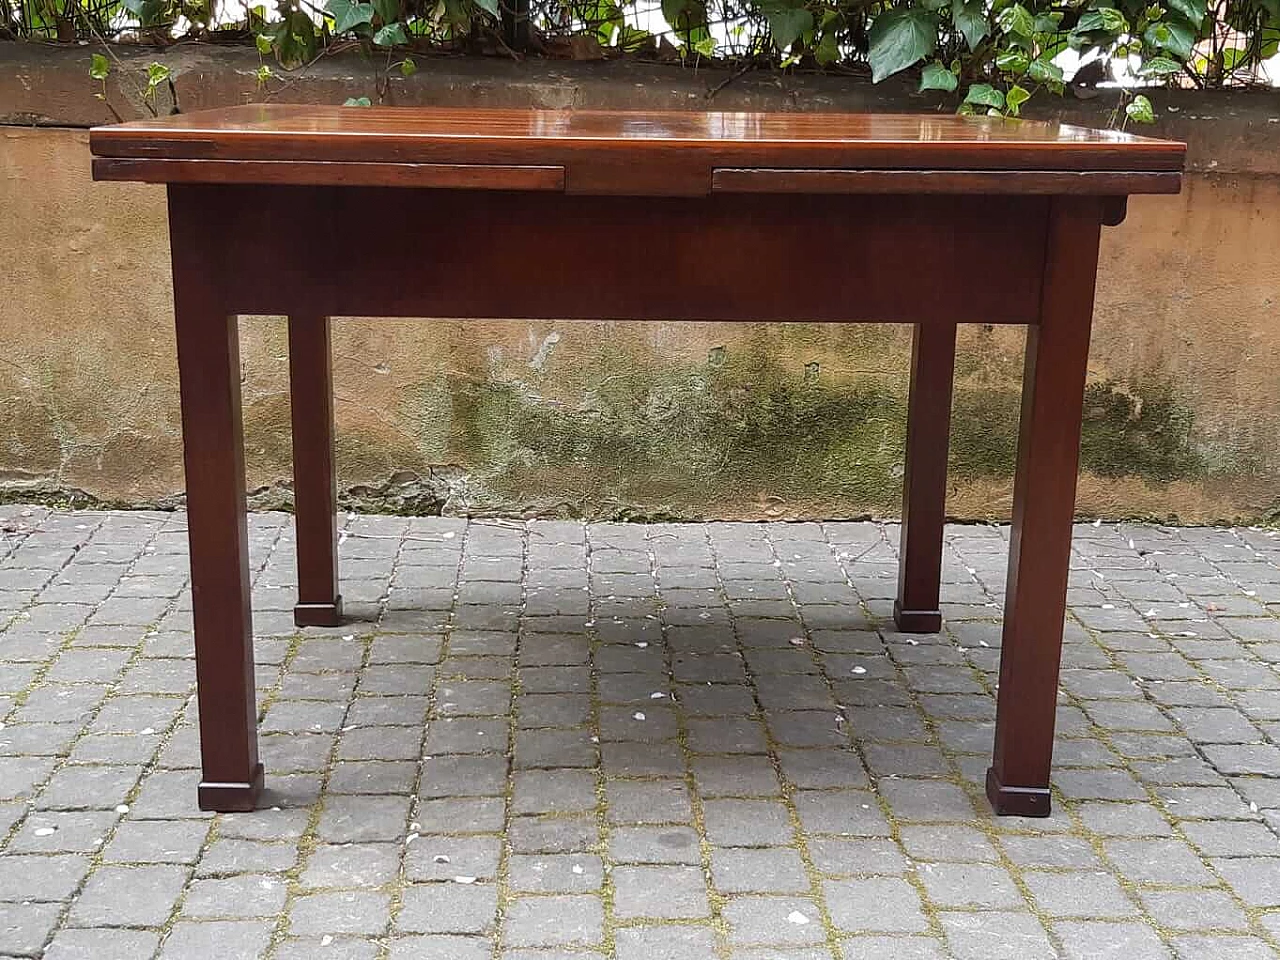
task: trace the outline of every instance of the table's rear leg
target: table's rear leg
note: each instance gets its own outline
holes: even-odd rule
[[[297,547],[298,601],[293,612],[297,626],[337,626],[341,621],[342,605],[338,581],[333,403],[329,317],[310,315],[293,315],[288,319]]]
[[[898,591],[894,606],[894,619],[899,631],[913,633],[929,633],[941,630],[940,587],[948,453],[956,332],[954,323],[915,324],[913,339],[900,549]]]
[[[263,769],[258,760],[248,557],[237,322],[224,308],[217,291],[218,281],[200,245],[202,205],[186,200],[187,193],[170,188],[170,214],[174,293],[184,447],[202,767],[198,797],[200,809],[222,811],[254,810],[263,785]]]
[[[1080,434],[1101,220],[1100,201],[1087,198],[1055,198],[1051,210],[1039,324],[1028,329],[1012,530],[1005,609],[993,763],[987,775],[987,794],[997,813],[1046,817],[1050,811],[1049,782],[1080,443]]]

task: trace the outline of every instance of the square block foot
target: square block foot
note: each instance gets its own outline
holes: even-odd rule
[[[1022,787],[1008,786],[1001,784],[994,768],[989,768],[986,779],[986,794],[996,814],[1000,816],[1047,817],[1051,814],[1050,793],[1048,787]]]
[[[899,632],[908,633],[936,633],[941,630],[942,622],[942,616],[940,610],[904,610],[901,606],[900,601],[895,600],[893,614],[895,624]]]
[[[201,782],[198,789],[198,805],[201,810],[220,812],[249,812],[256,809],[264,784],[264,766],[259,762],[249,782]]]
[[[330,603],[299,603],[294,606],[294,620],[296,625],[300,627],[311,626],[340,626],[342,621],[342,599],[340,595]]]

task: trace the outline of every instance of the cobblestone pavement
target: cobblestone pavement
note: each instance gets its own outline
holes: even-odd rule
[[[286,514],[254,514],[250,523],[261,725],[271,809],[248,815],[203,815],[195,809],[197,748],[184,515],[0,507],[0,952],[50,958],[410,958],[454,960],[828,960],[950,958],[1256,958],[1280,956],[1280,539],[1268,531],[1087,525],[1077,528],[1059,716],[1054,816],[1046,821],[992,818],[978,787],[989,756],[1007,529],[979,526],[948,529],[944,635],[909,638],[889,630],[896,529],[872,523],[633,525],[347,517],[341,548],[349,627],[296,632],[291,624],[294,543]]]

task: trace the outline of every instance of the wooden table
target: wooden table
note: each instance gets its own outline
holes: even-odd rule
[[[937,632],[951,390],[957,321],[1029,325],[994,749],[986,790],[998,813],[1046,816],[1087,356],[1101,225],[1121,222],[1128,194],[1178,192],[1185,149],[1182,144],[1053,124],[929,115],[572,112],[251,105],[93,129],[94,178],[167,183],[187,487],[202,761],[200,808],[225,811],[254,809],[264,782],[257,749],[236,314],[288,316],[298,548],[298,625],[336,625],[341,615],[336,546],[329,316],[716,321],[876,321],[914,324],[899,585],[893,616],[902,632]],[[640,282],[656,257],[663,267],[661,284]]]

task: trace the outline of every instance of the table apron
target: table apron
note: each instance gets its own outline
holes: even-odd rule
[[[1027,324],[1038,320],[1051,196],[873,194],[809,196],[750,194],[686,198],[581,196],[547,193],[378,187],[169,184],[170,244],[200,258],[221,282],[216,285],[226,313],[501,319],[866,322]]]

